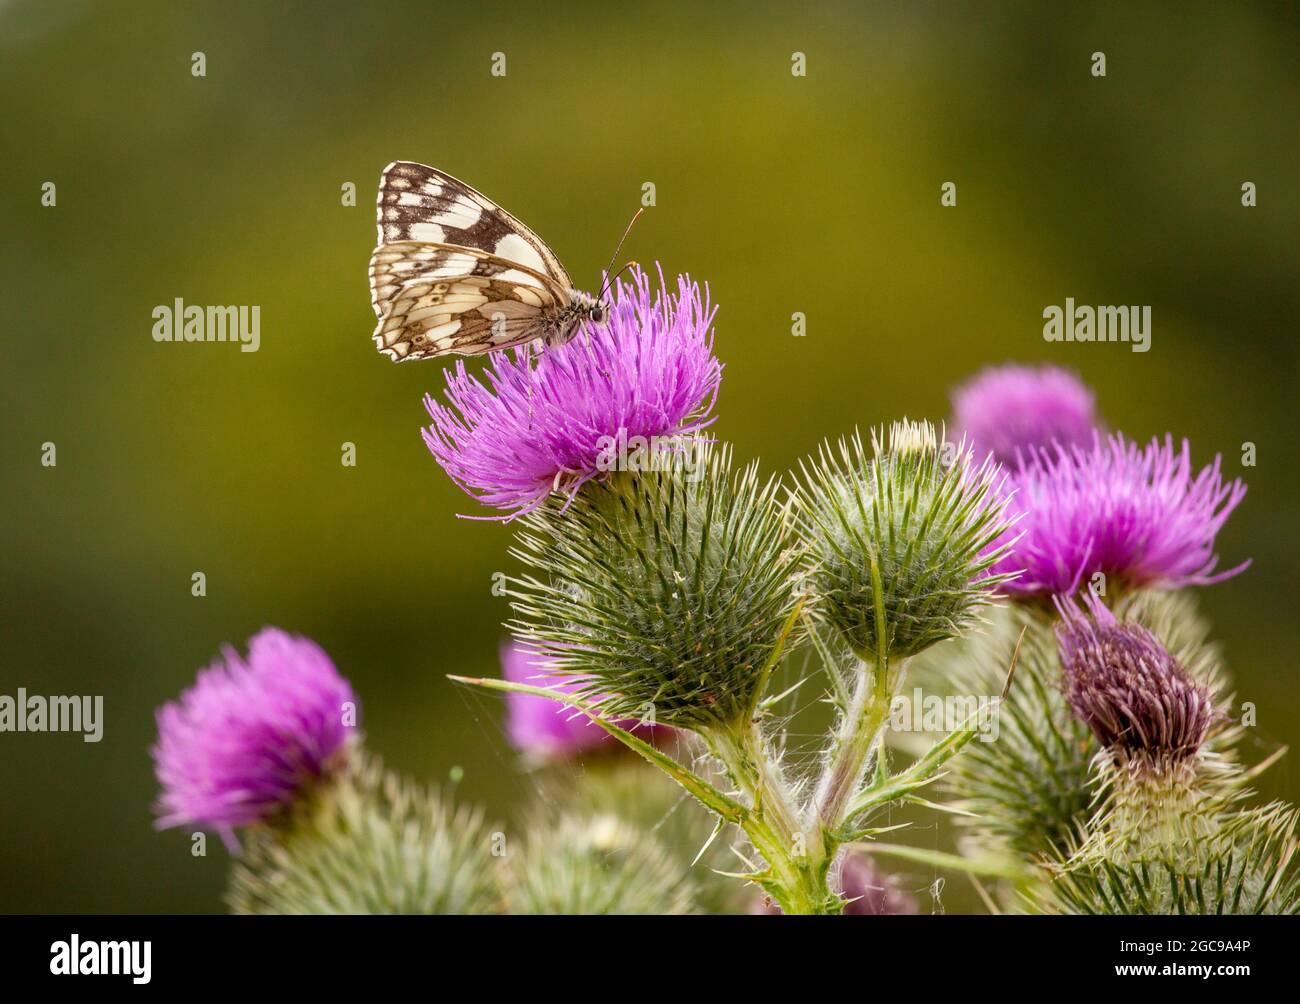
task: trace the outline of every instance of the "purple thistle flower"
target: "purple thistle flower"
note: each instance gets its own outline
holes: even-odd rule
[[[709,426],[723,368],[713,355],[711,327],[715,310],[697,284],[680,275],[675,295],[667,294],[661,270],[659,290],[652,293],[648,276],[637,268],[630,283],[617,282],[606,323],[586,326],[569,342],[533,357],[529,348],[493,354],[484,379],[470,375],[462,361],[446,373],[446,406],[426,394],[425,405],[433,421],[422,433],[429,450],[459,487],[486,506],[507,511],[509,519],[538,507],[554,490],[572,493],[600,472],[611,442],[692,434]]]
[[[506,728],[510,743],[521,753],[539,760],[562,760],[582,753],[621,746],[618,740],[594,723],[587,713],[546,698],[528,694],[506,692],[507,715]],[[548,669],[545,658],[533,649],[517,641],[507,641],[502,644],[500,652],[504,679],[542,687],[566,694],[579,694],[583,689],[584,677],[558,675]],[[648,738],[651,727],[631,720],[617,720],[615,724]]]
[[[251,639],[246,662],[229,646],[209,669],[200,671],[193,686],[157,711],[158,741],[151,751],[162,790],[157,806],[159,828],[184,825],[215,828],[234,850],[233,828],[264,819],[293,801],[301,786],[328,771],[353,727],[345,723],[345,712],[357,706],[353,691],[323,651],[311,641],[268,627]]]
[[[508,692],[506,696],[507,716],[506,729],[511,744],[522,753],[542,758],[561,758],[618,742],[597,725],[584,713],[539,696]],[[504,679],[544,687],[571,694],[581,690],[582,678],[546,677],[546,671],[536,652],[516,642],[504,642],[500,648]]]
[[[1094,394],[1073,372],[1053,366],[1034,367],[1010,364],[985,369],[952,392],[955,432],[963,433],[981,456],[990,451],[1001,464],[1014,467],[1018,451],[1048,447],[1055,442],[1065,446],[1087,446],[1099,425],[1094,412]]]
[[[1218,455],[1212,464],[1194,473],[1186,439],[1176,453],[1171,436],[1142,448],[1118,434],[1107,437],[1095,432],[1092,445],[1032,449],[1023,454],[1011,482],[1016,491],[1011,508],[1025,513],[1016,530],[1024,535],[991,571],[1023,573],[1000,587],[1004,593],[1025,596],[1075,593],[1083,580],[1100,571],[1115,585],[1177,587],[1214,583],[1238,574],[1250,561],[1216,574],[1215,536],[1247,491],[1240,479],[1224,482]]]
[[[1150,632],[1137,623],[1120,623],[1101,601],[1086,592],[1087,611],[1081,611],[1071,602],[1057,602],[1063,618],[1056,631],[1068,699],[1077,716],[1086,723],[1103,746],[1131,761],[1139,753],[1141,762],[1164,763],[1188,759],[1200,748],[1216,716],[1208,688],[1198,684]]]

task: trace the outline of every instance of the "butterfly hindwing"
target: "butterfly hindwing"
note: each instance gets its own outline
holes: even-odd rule
[[[449,354],[476,355],[523,344],[545,336],[562,306],[552,291],[541,285],[471,274],[452,277],[420,276],[397,287],[375,332],[376,347],[396,361],[425,359]]]
[[[478,277],[500,279],[544,289],[551,298],[563,304],[567,295],[566,290],[551,278],[522,265],[473,248],[409,241],[379,245],[373,252],[370,265],[370,281],[372,301],[377,317],[382,321],[393,299],[402,286],[419,279],[452,279],[464,277]]]

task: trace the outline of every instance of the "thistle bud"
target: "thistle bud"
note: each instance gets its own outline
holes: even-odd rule
[[[605,716],[693,729],[733,726],[752,715],[770,658],[794,608],[799,556],[788,533],[775,482],[760,483],[754,466],[732,475],[729,450],[691,440],[665,469],[614,473],[605,481],[588,483],[567,508],[554,500],[525,518],[514,554],[539,574],[513,582],[515,618],[508,627],[531,644],[555,675],[582,678],[578,693],[597,699]]]
[[[1196,682],[1152,633],[1137,623],[1120,623],[1099,599],[1087,593],[1085,613],[1072,604],[1061,606],[1063,618],[1056,631],[1068,699],[1074,711],[1118,764],[1143,772],[1162,771],[1188,763],[1199,751],[1216,716],[1208,688]]]
[[[562,817],[555,823],[534,825],[523,848],[510,860],[511,881],[508,890],[509,913],[526,915],[680,915],[694,912],[692,886],[683,866],[671,858],[651,833],[641,831],[611,814]]]
[[[234,914],[479,914],[500,912],[500,886],[493,845],[480,811],[454,807],[437,792],[420,788],[384,772],[377,759],[366,758],[295,806],[287,818],[249,830],[245,854],[234,869],[226,899]]]
[[[888,438],[873,433],[870,457],[857,434],[834,449],[824,445],[817,459],[804,466],[806,489],[801,495],[801,527],[811,549],[812,583],[822,617],[836,628],[860,658],[871,660],[883,652],[896,659],[916,654],[936,642],[959,634],[1005,576],[986,574],[991,565],[1006,554],[1008,545],[994,544],[1009,529],[998,469],[990,458],[977,467],[969,450],[941,442],[932,424],[903,421],[892,426]]]

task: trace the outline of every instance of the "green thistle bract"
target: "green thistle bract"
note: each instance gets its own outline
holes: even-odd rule
[[[513,580],[513,632],[535,644],[556,675],[586,677],[580,692],[601,699],[605,714],[695,730],[732,726],[752,715],[777,641],[793,610],[800,557],[789,535],[776,481],[760,482],[754,465],[733,475],[729,449],[695,441],[685,444],[670,470],[616,473],[600,483],[588,483],[567,508],[555,500],[525,518],[513,554],[541,575]]]
[[[693,912],[693,888],[682,863],[673,860],[651,834],[639,830],[613,815],[564,816],[553,825],[536,825],[530,832],[524,847],[511,858],[507,900],[511,915],[679,915]]]
[[[813,555],[811,580],[821,617],[838,629],[860,658],[877,661],[882,654],[894,659],[915,655],[934,643],[959,634],[988,599],[991,589],[1008,577],[985,574],[991,565],[1007,553],[1007,545],[993,545],[1008,528],[997,467],[989,460],[976,467],[969,451],[940,441],[931,424],[902,422],[891,427],[887,444],[874,432],[870,457],[857,434],[833,447],[824,444],[817,459],[803,466],[806,489],[799,498],[802,528]],[[881,612],[888,637],[876,637]]]
[[[250,830],[243,858],[234,867],[226,899],[235,914],[480,914],[500,911],[499,882],[481,812],[454,808],[438,795],[385,773],[377,760],[371,758],[333,783],[319,788],[281,823]]]
[[[998,741],[970,743],[952,763],[944,788],[969,815],[958,817],[963,847],[970,856],[1032,861],[1071,841],[1088,815],[1094,794],[1088,783],[1097,746],[1086,726],[1073,715],[1061,690],[1056,643],[1050,625],[1019,607],[997,608],[987,632],[931,650],[913,666],[916,676],[938,692],[996,694],[1003,686],[1018,641],[1020,646],[1013,684],[999,708]]]
[[[672,858],[687,868],[694,885],[693,898],[696,908],[707,914],[744,913],[749,902],[744,887],[725,873],[734,869],[735,856],[731,848],[738,835],[732,826],[715,835],[716,818],[686,794],[663,773],[636,759],[619,756],[593,759],[563,779],[563,783],[541,790],[539,798],[552,807],[557,804],[565,814],[584,816],[612,816],[656,838]]]
[[[977,855],[1039,858],[1071,845],[1095,810],[1096,788],[1091,780],[1100,746],[1067,702],[1053,623],[1044,612],[1014,606],[997,609],[986,631],[932,650],[912,665],[913,674],[928,688],[947,693],[995,693],[1003,685],[1012,654],[1019,640],[1019,655],[1013,684],[999,711],[1000,727],[997,742],[971,744],[952,765],[945,787],[972,816],[960,818],[967,851]],[[1116,602],[1116,616],[1145,625],[1189,672],[1223,701],[1230,685],[1216,649],[1208,641],[1208,627],[1189,593],[1138,592]],[[1220,719],[1207,738],[1202,755],[1208,781],[1230,788],[1242,771],[1232,750],[1243,732],[1238,725]]]
[[[1113,858],[1084,853],[1069,860],[1058,857],[1054,865],[1055,881],[1034,891],[1029,903],[1035,909],[1050,913],[1152,915],[1292,914],[1300,912],[1300,866],[1295,855],[1297,811],[1279,802],[1248,810],[1229,810],[1208,802],[1195,811],[1171,814],[1166,821],[1167,831],[1159,846],[1149,846],[1143,854]]]

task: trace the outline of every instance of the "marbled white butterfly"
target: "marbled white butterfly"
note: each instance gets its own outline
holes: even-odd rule
[[[378,241],[369,265],[371,297],[378,321],[374,334],[377,348],[395,361],[426,359],[451,354],[476,355],[538,341],[552,347],[570,340],[582,321],[603,322],[606,308],[599,298],[576,289],[555,254],[533,231],[471,187],[441,171],[420,164],[400,161],[390,164],[381,175],[377,209]]]

